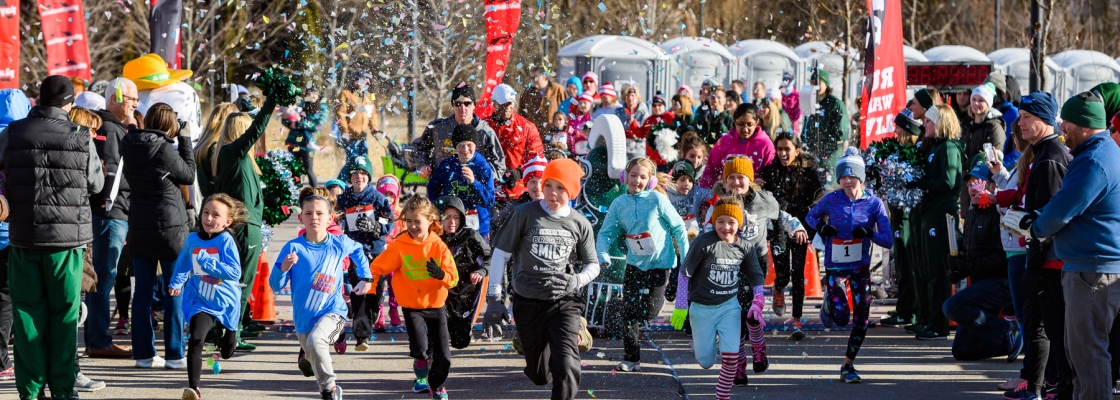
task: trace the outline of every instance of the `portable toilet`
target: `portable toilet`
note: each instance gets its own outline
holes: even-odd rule
[[[988,56],[976,49],[967,46],[951,45],[944,45],[931,48],[923,53],[926,58],[931,62],[991,62]]]
[[[729,68],[734,58],[725,46],[708,38],[700,37],[680,37],[665,42],[660,45],[661,49],[668,53],[671,61],[669,75],[673,80],[670,88],[660,90],[667,95],[675,94],[676,88],[682,85],[688,85],[694,88],[699,88],[705,80],[711,80],[729,88],[730,81]]]
[[[803,83],[808,84],[811,73],[807,72],[816,63],[822,68],[829,72],[833,85],[838,94],[841,87],[844,67],[843,48],[834,48],[828,43],[822,41],[806,42],[793,49],[794,53],[802,59],[803,69],[806,71]],[[860,94],[857,86],[863,78],[863,64],[860,60],[860,55],[858,51],[853,51],[850,60],[850,68],[849,83],[845,99],[850,100],[857,98]]]
[[[910,46],[903,45],[903,52],[904,62],[928,62],[929,60],[922,52]]]
[[[1030,75],[1030,50],[1025,48],[1002,48],[987,55],[993,63],[993,71],[998,71],[1008,76],[1014,77],[1020,87],[1020,92],[1023,96],[1029,93]],[[1042,90],[1052,93],[1058,98],[1067,98],[1064,87],[1067,72],[1050,57],[1044,57],[1044,66],[1045,85]]]
[[[650,42],[630,36],[597,35],[572,42],[558,51],[558,82],[564,82],[572,76],[582,77],[587,71],[593,71],[600,77],[600,83],[611,82],[620,91],[622,84],[633,83],[640,91],[643,99],[648,101],[656,91],[670,92],[676,88],[670,77],[672,68],[670,56],[658,46]]]
[[[1053,56],[1054,62],[1066,69],[1069,76],[1064,96],[1058,97],[1059,101],[1063,101],[1070,96],[1086,91],[1103,82],[1120,82],[1120,64],[1115,60],[1100,52],[1089,50],[1068,50]]]
[[[795,84],[799,88],[808,80],[800,57],[786,45],[774,41],[762,39],[741,40],[733,45],[728,49],[734,56],[734,61],[731,65],[730,72],[733,79],[741,79],[748,88],[756,82],[762,82],[768,88],[781,86],[783,73],[788,72],[793,75]]]

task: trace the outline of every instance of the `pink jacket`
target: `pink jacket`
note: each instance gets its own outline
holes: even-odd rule
[[[702,177],[699,182],[700,187],[710,189],[718,181],[722,180],[723,166],[727,157],[731,155],[745,155],[752,160],[754,171],[758,171],[772,162],[776,154],[773,142],[761,127],[756,127],[755,133],[749,139],[741,139],[734,128],[718,140],[711,151]]]
[[[799,136],[801,131],[800,128],[802,114],[801,112],[799,100],[799,91],[791,84],[789,95],[783,92],[782,104],[782,108],[791,119],[793,132]]]
[[[589,140],[582,131],[584,125],[592,120],[592,114],[587,114],[583,115],[573,114],[569,122],[567,135],[568,139],[568,150],[573,154],[584,155],[584,153],[576,151],[576,144],[582,141]]]

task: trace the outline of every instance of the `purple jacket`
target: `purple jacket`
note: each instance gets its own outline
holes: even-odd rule
[[[875,232],[870,239],[875,244],[890,249],[893,244],[892,232],[889,217],[883,202],[866,189],[864,196],[858,200],[853,201],[842,191],[838,190],[825,195],[809,212],[806,218],[809,227],[818,227],[824,217],[828,215],[828,224],[837,229],[837,234],[831,238],[825,239],[825,266],[829,269],[853,269],[870,264],[870,245],[865,237],[862,241],[862,257],[857,261],[842,263],[833,262],[833,248],[843,248],[833,245],[833,241],[853,239],[851,232],[854,228],[861,227],[869,229]],[[843,260],[842,255],[837,256]]]
[[[802,114],[799,101],[800,95],[796,87],[791,87],[789,95],[783,93],[782,108],[791,119],[793,132],[801,132],[800,127]]]

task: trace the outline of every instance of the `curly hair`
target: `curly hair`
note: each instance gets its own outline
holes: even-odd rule
[[[211,202],[217,202],[225,205],[228,209],[228,216],[232,223],[225,229],[232,233],[234,227],[242,225],[248,222],[248,210],[242,202],[233,198],[225,193],[216,193],[207,197],[203,203],[203,208]]]
[[[412,196],[404,203],[399,220],[403,222],[406,214],[410,212],[414,212],[420,216],[428,219],[432,222],[429,227],[429,232],[437,235],[442,235],[441,219],[441,215],[432,202],[425,197],[421,196]],[[401,234],[408,233],[405,229]]]

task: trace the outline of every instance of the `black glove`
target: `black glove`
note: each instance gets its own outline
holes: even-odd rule
[[[871,237],[873,234],[871,230],[863,227],[857,227],[852,230],[852,237],[857,239]]]
[[[515,188],[517,184],[522,178],[522,173],[520,169],[509,169],[506,174],[505,188],[510,189]]]
[[[821,236],[821,237],[826,238],[832,237],[838,233],[836,228],[826,223],[822,222],[816,229]]]
[[[426,267],[427,271],[432,279],[442,280],[445,276],[445,272],[441,269],[439,265],[433,257],[427,262]]]
[[[954,283],[969,277],[967,262],[966,260],[959,256],[950,256],[947,260],[947,276],[950,282]]]
[[[1025,216],[1020,220],[1019,225],[1020,229],[1029,230],[1030,228],[1037,219],[1039,215],[1037,209],[1032,211],[1027,211]]]
[[[360,231],[364,233],[369,233],[371,234],[376,233],[380,234],[380,229],[374,222],[371,218],[364,214],[359,214],[356,220],[356,228]]]
[[[904,187],[907,189],[917,189],[919,186],[917,179],[909,182],[905,183]]]

